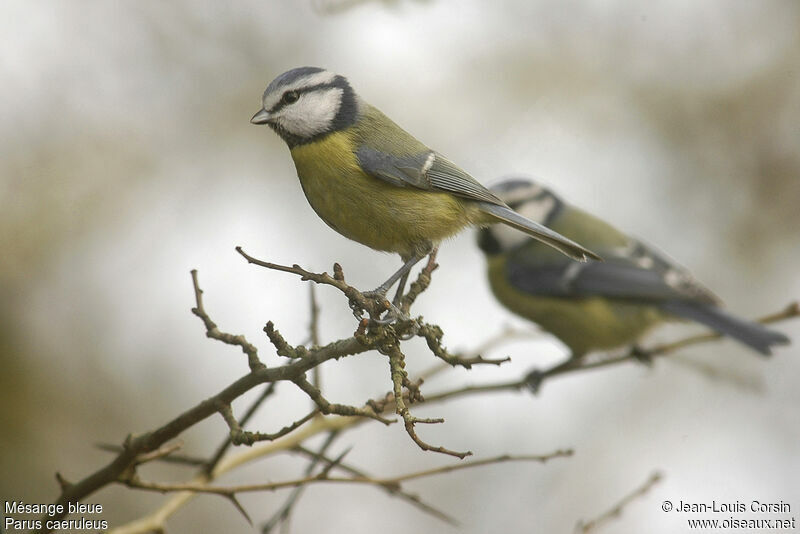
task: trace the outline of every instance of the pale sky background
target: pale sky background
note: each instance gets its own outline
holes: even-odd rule
[[[111,459],[93,444],[122,441],[127,433],[149,430],[216,392],[248,370],[241,352],[206,339],[195,316],[189,270],[197,267],[209,312],[222,329],[247,335],[271,366],[280,362],[260,330],[269,318],[293,344],[307,338],[308,286],[295,277],[248,266],[233,250],[237,244],[261,258],[321,271],[340,261],[350,282],[368,290],[399,266],[399,260],[345,240],[317,219],[302,195],[287,148],[273,132],[248,123],[269,80],[289,68],[310,64],[345,74],[360,94],[430,146],[447,155],[486,184],[508,173],[534,174],[572,202],[657,245],[692,270],[739,314],[749,318],[776,311],[800,296],[800,4],[790,1],[622,2],[400,0],[361,2],[336,14],[325,14],[308,2],[281,0],[228,3],[185,1],[4,2],[0,8],[0,297],[0,497],[35,503],[56,498],[55,470],[76,481]],[[525,393],[476,397],[418,410],[419,416],[445,416],[446,424],[418,429],[432,443],[474,451],[477,457],[575,448],[575,457],[546,464],[503,464],[416,482],[407,487],[463,523],[454,529],[373,488],[320,485],[309,490],[295,511],[291,532],[571,532],[576,521],[597,516],[659,469],[666,479],[601,532],[684,533],[686,516],[661,512],[661,501],[787,501],[792,514],[742,517],[799,517],[800,503],[800,363],[796,344],[765,360],[730,341],[690,349],[651,368],[630,365],[553,380],[535,397]],[[473,348],[508,324],[526,326],[494,302],[485,281],[483,259],[469,231],[443,245],[433,285],[414,309],[444,329],[448,347]],[[338,439],[332,455],[353,446],[348,460],[377,475],[393,475],[455,461],[419,450],[398,426],[367,425]],[[388,364],[376,353],[325,364],[324,382],[329,400],[357,404],[390,388]],[[563,358],[563,348],[547,336],[497,350],[514,358],[508,367],[456,372],[426,384],[422,392],[513,377]],[[241,516],[222,498],[199,497],[166,524],[169,532],[252,532]],[[112,487],[94,495],[114,527],[155,509],[164,497]],[[253,428],[272,432],[308,410],[308,400],[284,384],[275,399],[261,409]],[[348,336],[357,324],[338,292],[320,289],[323,341]],[[297,476],[303,464],[282,455],[227,478],[225,482],[277,480]],[[228,430],[217,416],[184,437],[188,454],[209,454]],[[241,498],[257,525],[283,503],[284,492]],[[417,342],[407,350],[410,370],[427,369],[434,357]],[[654,343],[701,331],[698,326],[673,325],[653,333]],[[800,338],[800,320],[775,327],[795,339]]]

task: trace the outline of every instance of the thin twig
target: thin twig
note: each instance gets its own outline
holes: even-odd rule
[[[439,401],[461,396],[467,394],[472,394],[518,390],[526,388],[536,391],[546,379],[575,372],[602,368],[633,361],[640,361],[644,358],[662,357],[670,355],[680,349],[719,340],[722,336],[714,333],[690,336],[676,341],[655,346],[648,349],[637,349],[620,356],[606,357],[592,361],[581,359],[568,359],[542,371],[536,370],[521,379],[490,384],[468,386],[427,396],[428,401]],[[782,311],[764,316],[755,321],[764,324],[774,323],[800,317],[800,307],[796,301],[786,306]]]
[[[191,456],[184,454],[171,454],[171,455],[158,458],[154,460],[165,463],[195,467],[202,466],[208,461],[204,458]],[[96,443],[97,448],[108,452],[119,453],[125,449],[119,445],[104,443]]]
[[[423,268],[415,281],[411,283],[409,289],[402,298],[400,304],[400,308],[405,314],[409,314],[411,307],[420,294],[424,292],[430,285],[433,271],[437,269],[436,257],[438,252],[438,246],[430,252],[427,265]]]
[[[585,534],[593,531],[605,523],[617,518],[621,515],[625,507],[634,501],[646,495],[650,489],[662,480],[663,476],[660,472],[653,472],[650,476],[642,485],[624,497],[611,508],[592,520],[587,521],[579,520],[576,525],[575,530],[575,534]]]
[[[262,525],[261,530],[262,534],[269,534],[277,525],[288,523],[293,508],[304,491],[305,486],[298,486],[294,488],[282,507],[266,522]],[[338,435],[340,431],[331,431],[327,436],[318,453],[313,453],[312,460],[307,467],[305,471],[305,476],[310,476]]]
[[[334,342],[309,352],[308,356],[277,368],[267,368],[262,365],[229,385],[217,394],[203,401],[156,429],[126,440],[120,453],[108,464],[82,479],[64,488],[56,502],[61,505],[64,511],[47,517],[54,520],[62,518],[66,515],[67,503],[79,501],[103,487],[116,481],[134,465],[138,456],[155,450],[190,427],[218,412],[220,404],[229,404],[235,399],[261,384],[285,380],[292,380],[325,361],[361,353],[371,349],[364,345],[355,336]],[[196,282],[197,278],[195,273],[192,278],[197,290],[196,297],[200,297],[198,312],[202,310],[202,292]],[[206,323],[208,316],[203,310],[198,316]],[[37,532],[48,532],[52,529],[44,527]],[[212,323],[211,331],[217,327]],[[230,335],[221,333],[223,337]]]
[[[312,281],[318,284],[328,285],[337,289],[347,297],[354,312],[367,311],[372,319],[376,319],[384,312],[389,309],[389,302],[384,298],[370,298],[345,282],[341,267],[338,263],[334,265],[334,276],[332,277],[327,273],[314,273],[306,270],[298,265],[286,266],[260,260],[245,253],[241,247],[237,245],[236,251],[246,259],[249,263],[273,270],[299,275],[303,281]]]
[[[356,416],[374,419],[388,425],[395,421],[383,417],[368,406],[364,408],[360,408],[346,405],[331,403],[324,398],[319,390],[310,383],[304,376],[294,378],[293,381],[300,389],[306,393],[317,406],[320,412],[327,415],[331,414],[335,414],[343,416]]]
[[[454,526],[460,525],[457,520],[442,511],[423,501],[418,495],[410,493],[404,490],[399,485],[396,487],[383,486],[382,488],[389,494],[399,498],[409,503],[424,512]],[[323,452],[316,452],[299,445],[292,450],[301,453],[313,459],[316,459],[330,464],[333,461],[323,456]],[[354,476],[364,478],[373,478],[365,472],[345,463],[340,463],[337,467],[341,470]],[[295,491],[301,490],[298,487]]]
[[[243,352],[247,355],[249,368],[254,372],[259,369],[264,368],[264,364],[258,359],[258,349],[253,345],[247,341],[243,335],[234,335],[227,333],[221,332],[205,311],[202,298],[203,292],[199,286],[197,270],[193,269],[191,273],[195,296],[196,306],[191,309],[192,313],[202,320],[206,328],[206,336],[210,338],[215,339],[227,344],[239,346]]]
[[[457,457],[461,459],[472,454],[471,450],[463,452],[451,450],[442,446],[433,446],[422,440],[416,433],[415,426],[418,423],[432,424],[443,423],[444,419],[439,418],[427,419],[414,417],[406,405],[402,387],[411,384],[405,371],[404,356],[397,345],[386,347],[389,358],[391,372],[396,413],[403,418],[404,426],[407,433],[416,444],[423,450],[441,453]],[[418,390],[409,389],[409,401],[419,401],[423,400]],[[416,395],[412,396],[415,391]]]
[[[239,421],[240,427],[245,427],[246,425],[266,399],[275,393],[276,383],[273,382],[266,385],[259,396],[248,408]],[[230,434],[219,446],[214,454],[210,459],[202,464],[205,473],[211,473],[219,462],[222,457],[232,444]]]
[[[317,410],[313,410],[308,414],[296,421],[274,433],[268,433],[245,431],[235,417],[229,403],[220,403],[218,410],[229,427],[230,431],[230,440],[232,444],[237,445],[244,444],[250,446],[259,441],[273,441],[293,431],[307,422],[320,412]]]
[[[450,353],[445,349],[441,343],[443,335],[441,328],[435,325],[423,324],[418,329],[417,335],[425,339],[429,348],[434,355],[443,360],[450,366],[460,366],[470,370],[473,365],[480,364],[494,365],[499,366],[511,360],[509,357],[494,359],[487,359],[478,354],[465,357]]]
[[[552,459],[568,457],[574,453],[570,450],[559,450],[552,453],[543,455],[503,455],[491,458],[466,461],[456,464],[450,464],[436,468],[423,470],[389,478],[349,477],[340,477],[332,476],[328,473],[329,469],[323,471],[318,475],[277,482],[254,484],[247,484],[225,487],[191,483],[162,483],[146,481],[136,478],[119,481],[130,487],[157,492],[181,492],[185,491],[226,496],[250,492],[269,491],[321,482],[367,484],[388,487],[397,487],[401,482],[428,477],[460,470],[492,464],[508,462],[538,462],[542,463]],[[337,460],[329,468],[335,467]]]
[[[309,330],[309,342],[313,348],[321,345],[319,330],[319,323],[320,309],[317,301],[315,285],[311,284],[309,287],[310,313]],[[321,367],[317,366],[312,369],[312,384],[320,390],[322,386]]]

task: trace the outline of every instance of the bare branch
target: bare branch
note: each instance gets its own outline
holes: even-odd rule
[[[267,433],[244,431],[232,412],[230,404],[223,403],[219,407],[219,412],[229,427],[230,431],[230,440],[232,444],[237,445],[243,444],[249,446],[260,441],[272,441],[281,437],[289,433],[310,420],[320,412],[318,410],[314,410],[302,418],[276,432],[271,434]]]
[[[366,484],[392,488],[396,488],[401,482],[438,475],[464,469],[506,462],[538,462],[542,463],[555,458],[568,457],[574,453],[570,450],[560,450],[544,455],[504,455],[486,459],[473,460],[410,473],[391,478],[349,477],[341,477],[331,476],[326,470],[317,475],[278,482],[255,484],[248,484],[224,487],[192,483],[179,483],[175,484],[144,481],[136,477],[119,481],[130,487],[157,492],[190,492],[229,496],[248,492],[269,491],[321,482]],[[331,462],[330,469],[337,465],[338,459]]]
[[[309,342],[312,347],[317,347],[321,344],[319,332],[319,323],[320,309],[317,301],[315,285],[310,283],[309,288],[310,311],[309,332]],[[312,384],[320,390],[322,387],[322,382],[321,367],[317,366],[312,369]]]
[[[310,312],[309,333],[309,341],[312,346],[320,346],[319,323],[320,309],[318,304],[314,285],[310,285],[309,288]]]
[[[263,329],[270,341],[275,346],[278,355],[294,359],[305,358],[309,353],[307,348],[301,345],[294,347],[289,344],[275,327],[273,321],[268,321]]]
[[[177,441],[171,444],[163,446],[151,452],[139,455],[136,459],[136,464],[138,465],[156,460],[160,460],[170,455],[183,447],[183,442]]]
[[[265,386],[257,399],[249,406],[239,423],[241,427],[245,426],[265,400],[271,396],[275,392],[276,383],[272,382]],[[227,450],[233,444],[230,435],[220,445],[210,460],[202,462],[203,470],[206,474],[211,473]]]
[[[291,267],[259,260],[245,253],[241,247],[237,246],[236,251],[246,259],[249,263],[270,269],[298,275],[304,281],[311,281],[318,284],[328,285],[339,290],[348,298],[351,308],[357,316],[363,311],[367,311],[372,319],[376,319],[384,312],[389,309],[389,302],[385,299],[369,298],[362,293],[345,282],[341,267],[338,263],[334,265],[334,276],[332,277],[327,273],[318,274],[306,270],[294,263]]]
[[[649,349],[636,348],[621,356],[604,357],[597,360],[589,361],[582,359],[568,359],[542,371],[535,370],[528,375],[517,380],[474,386],[468,386],[428,396],[428,402],[434,402],[459,397],[464,395],[514,390],[528,388],[536,392],[544,381],[553,377],[588,370],[611,366],[627,362],[647,360],[656,357],[666,356],[686,347],[715,341],[723,338],[718,334],[712,333],[691,336],[669,343],[658,345]],[[764,324],[773,323],[800,317],[800,307],[796,301],[786,306],[782,311],[765,316],[756,321]]]
[[[333,275],[312,273],[296,265],[289,267],[261,261],[249,256],[237,247],[237,251],[249,262],[267,268],[295,274],[308,281],[333,287],[343,293],[357,317],[367,311],[369,318],[362,320],[353,336],[319,347],[312,334],[311,347],[290,345],[270,322],[264,330],[279,353],[294,358],[280,367],[266,368],[258,358],[257,349],[242,336],[221,332],[205,311],[196,271],[192,271],[196,305],[192,312],[203,321],[207,337],[240,347],[248,357],[250,372],[209,398],[152,431],[127,438],[112,461],[83,479],[71,484],[59,475],[61,494],[57,503],[75,502],[112,483],[119,482],[156,491],[177,491],[181,489],[234,496],[239,490],[226,492],[207,486],[218,476],[256,458],[296,446],[317,433],[354,427],[368,418],[390,423],[381,415],[391,408],[402,417],[408,434],[422,448],[463,458],[466,454],[428,445],[416,435],[414,424],[441,422],[441,419],[416,419],[407,408],[412,403],[434,402],[466,395],[521,388],[531,383],[530,376],[518,381],[455,389],[424,398],[419,389],[421,381],[411,382],[403,368],[403,355],[400,342],[413,336],[425,337],[430,350],[453,365],[468,366],[479,363],[499,364],[502,360],[486,360],[477,355],[469,358],[453,356],[441,345],[442,330],[418,320],[402,320],[388,326],[375,321],[390,307],[386,299],[369,297],[346,283],[341,266],[334,264]],[[144,482],[138,479],[134,468],[142,461],[169,460],[174,446],[163,446],[187,429],[219,411],[231,428],[231,434],[246,442],[254,437],[283,438],[222,458],[229,441],[224,443],[203,471],[190,482],[170,485]],[[362,408],[329,403],[318,387],[306,379],[306,373],[326,361],[377,349],[389,356],[393,396],[369,402]],[[284,380],[293,382],[309,396],[321,412],[346,416],[341,418],[314,417],[314,412],[272,435],[243,431],[244,420],[238,422],[231,411],[232,402],[255,387]],[[634,359],[633,354],[598,362],[577,360],[566,362],[537,373],[540,382],[553,376],[611,365]],[[337,479],[325,473],[323,479],[318,476],[251,487],[265,489],[274,489],[319,481],[368,483],[396,487],[400,480],[351,477]],[[436,267],[433,253],[401,303],[407,310],[429,284],[431,274]],[[191,492],[174,496],[157,512],[139,525],[162,529],[165,519],[191,497]],[[697,336],[671,344],[655,347],[646,352],[652,355],[665,354],[686,346],[713,340],[717,336]],[[764,323],[800,316],[800,312],[796,303],[782,312],[763,318]],[[251,409],[261,404],[262,398]]]
[[[191,309],[192,313],[202,320],[206,328],[206,336],[210,338],[215,339],[227,344],[240,346],[242,350],[248,357],[248,365],[253,372],[264,367],[264,364],[258,359],[258,351],[256,347],[247,341],[243,335],[234,335],[227,333],[221,332],[205,311],[202,298],[203,292],[199,286],[198,279],[197,270],[193,269],[191,273],[195,296],[196,306]]]
[[[420,272],[416,280],[410,284],[409,289],[401,299],[400,308],[405,314],[409,314],[411,307],[420,294],[428,288],[431,282],[431,278],[433,271],[437,269],[436,257],[438,252],[438,246],[430,254],[426,265]]]
[[[581,520],[576,524],[575,531],[576,534],[585,534],[593,531],[602,525],[610,521],[619,517],[622,513],[625,507],[635,500],[642,497],[648,493],[650,489],[662,480],[663,476],[660,472],[655,472],[650,475],[647,481],[622,499],[610,509],[593,519],[585,522]]]
[[[196,457],[183,454],[171,454],[168,456],[164,456],[154,459],[154,461],[172,464],[183,465],[193,467],[199,467],[204,466],[208,461],[204,458]],[[104,443],[97,443],[96,448],[109,452],[118,453],[124,450],[123,446]]]
[[[460,525],[457,520],[440,510],[425,502],[417,495],[408,492],[402,489],[398,483],[397,487],[381,486],[388,494],[395,496],[411,504],[426,513],[454,526]],[[299,445],[292,450],[303,454],[317,461],[323,461],[329,464],[333,461],[325,457],[323,452],[316,452]],[[340,462],[337,468],[356,477],[365,478],[373,478],[365,472],[354,467]],[[262,533],[267,533],[263,529]]]
[[[345,416],[351,416],[364,417],[374,419],[388,425],[395,421],[387,419],[378,414],[369,406],[362,408],[351,406],[331,403],[324,398],[319,390],[303,376],[293,379],[294,383],[309,396],[323,414],[335,414]]]
[[[425,339],[431,352],[451,366],[460,366],[470,370],[474,364],[481,364],[500,365],[509,361],[509,357],[497,359],[485,359],[479,354],[467,357],[451,354],[442,346],[441,342],[443,335],[441,328],[435,325],[423,324],[419,326],[417,335]]]
[[[261,530],[262,534],[269,534],[277,525],[288,522],[290,516],[293,508],[298,501],[306,486],[299,486],[294,488],[284,504],[271,518],[262,525]],[[311,454],[312,460],[307,467],[305,471],[305,476],[310,476],[319,462],[332,444],[335,439],[339,434],[339,431],[333,431],[328,434],[318,453],[308,450]]]
[[[387,347],[391,371],[396,413],[402,417],[406,431],[413,441],[423,450],[437,452],[457,457],[461,459],[472,454],[471,451],[460,452],[451,450],[441,446],[433,446],[420,439],[415,430],[415,423],[443,423],[445,419],[422,419],[412,416],[405,402],[402,388],[410,383],[405,369],[404,356],[397,345]],[[410,389],[410,402],[423,400],[417,388],[415,397],[413,394],[415,389]]]

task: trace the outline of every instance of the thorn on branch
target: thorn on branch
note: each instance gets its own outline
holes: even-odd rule
[[[228,499],[247,521],[253,527],[253,523],[249,515],[241,504],[238,500],[234,493],[226,496]]]
[[[154,459],[161,462],[181,465],[195,467],[204,466],[208,461],[204,458],[183,455],[171,454],[171,455]],[[96,447],[101,450],[114,453],[119,453],[124,450],[122,446],[105,443],[97,443]]]
[[[135,464],[138,465],[167,457],[183,447],[183,442],[177,441],[171,444],[163,446],[153,451],[147,453],[141,454],[136,457]]]
[[[56,472],[55,477],[57,481],[62,492],[64,492],[68,490],[73,484],[71,483],[62,476],[60,472]]]

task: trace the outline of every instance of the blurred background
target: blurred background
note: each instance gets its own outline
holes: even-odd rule
[[[0,5],[0,403],[0,497],[46,503],[58,496],[54,472],[76,481],[111,459],[95,442],[121,443],[126,434],[152,430],[248,371],[241,352],[206,339],[201,323],[189,311],[194,303],[189,271],[197,267],[208,311],[223,330],[247,334],[269,366],[280,363],[260,330],[269,318],[293,344],[308,338],[308,286],[294,277],[249,266],[233,251],[236,245],[263,259],[323,271],[338,261],[356,287],[372,288],[399,265],[399,260],[348,241],[325,226],[305,203],[286,145],[271,131],[248,124],[268,81],[295,65],[319,65],[346,75],[359,93],[422,140],[488,184],[509,172],[536,175],[569,200],[660,247],[706,282],[737,313],[751,318],[778,310],[800,295],[800,3],[787,1],[566,2],[562,0],[491,2],[470,0],[166,2],[49,2],[25,0]],[[526,393],[474,397],[417,410],[420,416],[444,416],[446,424],[419,429],[423,439],[484,457],[505,453],[543,453],[572,446],[577,456],[543,465],[498,465],[410,483],[407,487],[463,523],[451,528],[373,488],[317,485],[309,490],[294,514],[291,532],[354,532],[571,532],[577,520],[595,517],[659,469],[666,477],[649,495],[631,505],[607,531],[666,533],[685,531],[685,515],[662,513],[661,501],[787,501],[795,518],[800,507],[800,427],[797,342],[766,361],[729,341],[689,349],[652,367],[629,365],[554,379],[536,397]],[[470,349],[508,325],[526,327],[493,301],[485,281],[483,259],[468,231],[442,246],[433,285],[414,309],[442,327],[450,349]],[[455,461],[417,449],[400,427],[368,424],[340,438],[332,454],[353,446],[347,459],[374,474],[388,476]],[[513,357],[511,366],[451,373],[425,384],[424,391],[511,378],[562,359],[564,348],[546,335],[505,346],[491,355]],[[366,354],[323,366],[324,387],[330,400],[358,404],[389,389],[388,365],[379,354]],[[200,496],[167,523],[170,532],[252,532],[250,527],[224,499]],[[113,487],[93,495],[114,527],[155,509],[165,497]],[[272,432],[308,410],[308,400],[285,384],[255,419],[254,428]],[[348,336],[356,324],[339,293],[320,288],[322,341]],[[304,464],[282,455],[227,476],[224,482],[277,480],[296,476]],[[228,432],[217,416],[184,435],[186,453],[207,455]],[[283,493],[243,496],[241,500],[258,525],[283,502]],[[682,324],[657,330],[650,341],[667,341],[702,329]],[[420,343],[407,352],[412,372],[435,363]],[[153,470],[150,477],[178,481],[189,473]],[[775,327],[800,341],[800,321]]]

